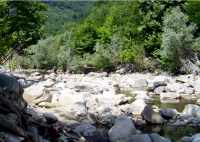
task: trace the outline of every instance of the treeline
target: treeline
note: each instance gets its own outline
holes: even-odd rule
[[[67,0],[65,1],[43,1],[48,7],[46,11],[44,13],[47,17],[45,23],[42,28],[43,28],[44,34],[43,36],[49,36],[61,33],[65,30],[65,25],[68,25],[74,22],[78,22],[88,14],[89,10],[93,4],[95,2],[83,1],[75,1],[77,2],[71,1],[67,1]]]
[[[104,2],[96,2],[93,7],[88,16],[81,21],[72,23],[65,26],[65,31],[61,34],[49,37],[40,41],[26,50],[26,56],[18,57],[13,61],[20,63],[20,67],[29,68],[54,69],[52,68],[67,70],[75,72],[100,71],[114,71],[120,66],[130,64],[134,66],[133,71],[154,71],[158,69],[166,70],[171,72],[178,73],[182,72],[186,73],[199,71],[198,58],[199,51],[200,12],[200,1],[180,0],[164,0],[160,1],[148,0],[137,0],[139,1]]]

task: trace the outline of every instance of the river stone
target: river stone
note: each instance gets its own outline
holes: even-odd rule
[[[195,90],[195,92],[200,93],[200,79],[198,79],[194,81],[193,86]]]
[[[135,80],[134,84],[131,86],[135,89],[140,90],[145,90],[146,89],[148,84],[147,85],[147,80],[145,79],[139,79]]]
[[[122,116],[118,118],[115,121],[114,126],[110,129],[108,133],[110,141],[113,142],[130,142],[128,141],[131,136],[135,134],[136,134],[136,129],[134,125],[134,124],[131,119],[125,116]]]
[[[142,116],[144,120],[145,120],[149,123],[154,124],[161,124],[165,121],[164,120],[160,115],[159,113],[154,111],[151,106],[149,106],[149,105],[145,107],[143,113],[142,111]]]
[[[189,105],[186,105],[182,113],[183,115],[196,117],[200,117],[200,106],[192,104],[187,104]]]
[[[141,114],[146,106],[146,104],[144,100],[140,99],[139,99],[137,100],[136,100],[129,105],[127,109],[128,113],[130,113],[134,115],[141,115]]]
[[[147,94],[147,91],[134,91],[133,94],[137,94],[136,95],[135,99],[138,100],[139,99],[146,100],[150,100],[150,98]]]
[[[181,75],[176,77],[176,82],[185,83],[192,83],[194,79],[195,75],[193,74],[189,74],[187,75]]]
[[[76,127],[75,126],[74,132],[75,132],[82,135],[86,137],[95,135],[96,130],[97,131],[96,127],[90,124],[86,123],[85,124],[81,124]]]
[[[56,116],[52,113],[44,113],[43,115],[45,118],[48,124],[52,124],[57,122],[58,120]]]
[[[24,138],[22,137],[16,136],[12,134],[4,134],[4,138],[5,142],[20,142],[24,141]],[[1,136],[0,135],[0,137],[1,137]],[[0,140],[1,140],[1,139],[0,138]]]
[[[135,135],[131,136],[129,141],[127,142],[152,142],[150,136],[147,134],[138,134],[140,135]],[[117,142],[119,141],[114,141]]]
[[[8,93],[13,93],[20,96],[22,95],[24,90],[23,89],[19,82],[18,82],[16,78],[15,78],[10,74],[8,74],[0,73],[0,87],[5,91],[10,92]]]
[[[150,138],[151,138],[151,142],[171,142],[169,139],[162,137],[156,133],[152,133],[154,134],[149,134]]]
[[[181,142],[192,142],[192,137],[185,136],[181,138]]]
[[[161,86],[166,86],[169,80],[166,76],[157,76],[152,80],[148,80],[148,90],[152,91]]]
[[[49,88],[53,86],[54,85],[54,81],[51,79],[47,79],[47,80],[39,82],[40,83],[36,83],[32,85],[29,87],[25,88],[24,95],[23,95],[25,99],[28,103],[30,103],[34,102],[34,100],[41,98],[45,93],[44,94],[45,88]]]
[[[23,93],[24,91],[21,85],[17,80],[17,79],[12,76],[8,74],[9,75],[1,73],[0,74],[0,97],[2,97],[10,100],[14,105],[18,106],[19,109],[22,110],[26,107],[27,104],[23,98]]]
[[[179,92],[177,93],[182,92],[183,92],[184,88],[184,85],[179,83],[173,82],[171,82],[167,84],[166,89],[167,92]]]
[[[200,133],[193,135],[192,138],[192,142],[200,142]]]
[[[155,95],[156,94],[160,94],[166,91],[165,87],[166,88],[165,86],[158,86],[160,87],[156,87],[154,90]]]
[[[178,113],[176,109],[165,108],[167,109],[162,109],[161,108],[160,113],[163,118],[168,120],[174,118],[177,114]]]

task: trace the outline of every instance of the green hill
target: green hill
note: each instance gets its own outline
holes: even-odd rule
[[[53,35],[60,33],[62,33],[64,30],[65,24],[70,23],[76,22],[78,21],[87,15],[90,8],[93,4],[93,2],[83,1],[45,1],[46,4],[47,2],[48,8],[47,12],[46,10],[47,20],[44,26],[43,27],[46,34],[45,34],[46,36],[54,34]]]

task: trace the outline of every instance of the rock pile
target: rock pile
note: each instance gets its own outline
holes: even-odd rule
[[[58,142],[61,137],[65,137],[65,140],[62,142],[67,141],[66,137],[67,137],[63,131],[67,130],[62,123],[61,124],[53,114],[45,113],[44,114],[36,113],[32,108],[28,107],[26,102],[23,98],[23,89],[19,82],[18,83],[17,79],[10,75],[6,74],[0,73],[0,141],[3,142]]]
[[[24,137],[9,130],[11,134],[18,138],[29,139],[35,142],[34,136],[44,141],[71,141],[102,142],[144,142],[170,142],[170,140],[162,137],[156,133],[149,134],[143,133],[137,129],[141,126],[168,124],[177,126],[190,124],[198,126],[200,122],[199,116],[200,107],[195,105],[187,105],[183,112],[179,112],[175,109],[169,108],[161,108],[151,104],[154,97],[158,97],[162,103],[174,103],[182,99],[193,100],[198,100],[200,87],[198,87],[198,83],[199,77],[194,75],[187,75],[174,77],[165,75],[160,75],[156,76],[152,74],[128,74],[124,75],[118,74],[96,73],[82,74],[73,74],[61,73],[57,74],[53,73],[43,74],[39,72],[35,72],[30,74],[15,74],[21,85],[17,82],[15,78],[11,76],[1,75],[11,79],[11,83],[1,83],[1,78],[0,81],[2,96],[7,93],[10,96],[8,92],[12,92],[12,87],[14,91],[11,96],[12,99],[7,100],[20,107],[19,119],[17,113],[10,114],[5,112],[2,119],[4,122],[5,116],[12,117],[13,122],[25,133]],[[3,90],[6,85],[9,91]],[[21,86],[24,86],[24,93],[22,98],[23,90]],[[2,109],[9,108],[2,105]],[[29,105],[27,106],[26,101]]]

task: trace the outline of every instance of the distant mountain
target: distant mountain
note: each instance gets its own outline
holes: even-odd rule
[[[63,32],[64,30],[64,24],[67,23],[76,22],[81,20],[81,19],[87,15],[91,7],[95,2],[83,1],[58,1],[48,0],[44,0],[42,1],[48,5],[48,9],[46,13],[48,17],[46,23],[44,27],[44,30],[46,34],[46,36]]]

